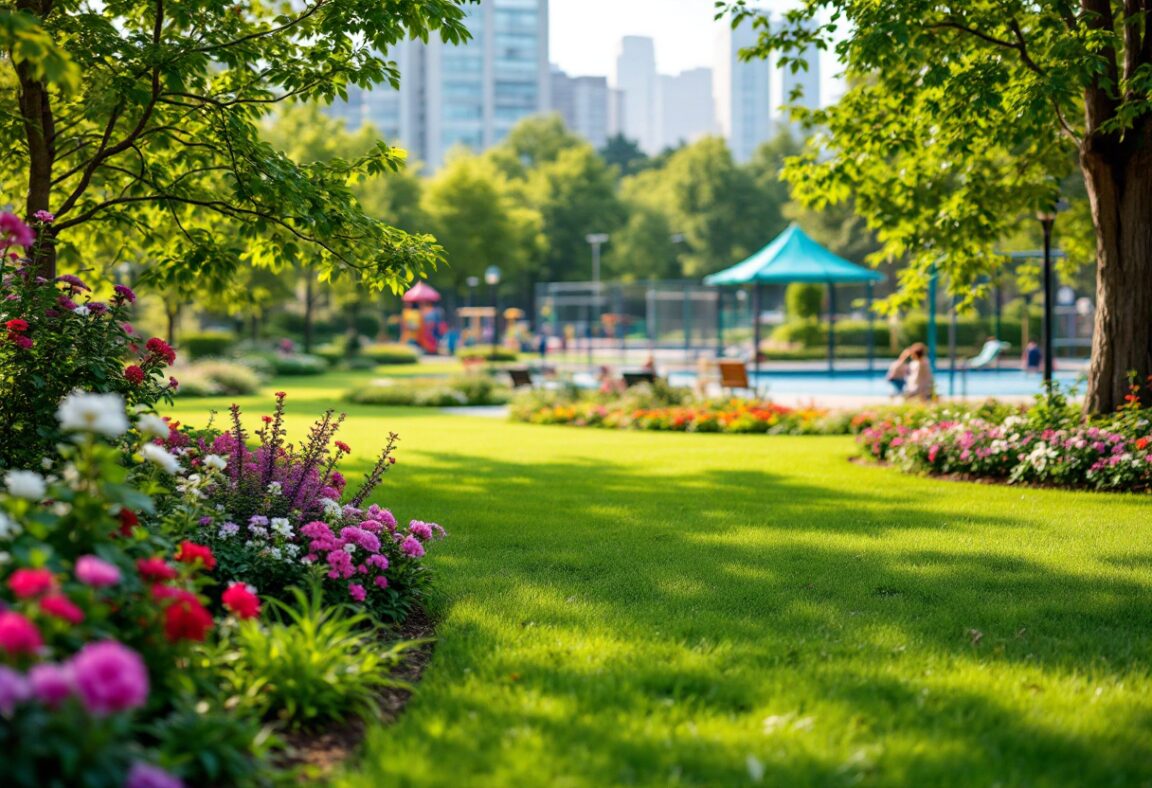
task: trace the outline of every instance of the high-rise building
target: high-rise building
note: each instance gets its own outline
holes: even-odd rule
[[[718,124],[722,133],[728,140],[736,161],[745,162],[751,159],[758,146],[774,135],[774,104],[780,104],[778,100],[774,101],[771,88],[773,71],[771,62],[765,58],[744,62],[739,59],[740,50],[757,44],[758,32],[747,22],[734,29],[726,27],[721,30],[717,40],[714,76],[714,90]]]
[[[615,87],[623,93],[623,133],[638,143],[641,149],[650,154],[657,154],[661,148],[660,124],[657,112],[659,84],[656,68],[654,43],[651,38],[638,36],[627,36],[622,39],[618,57]]]
[[[660,76],[660,90],[658,96],[661,148],[676,147],[681,144],[693,142],[702,137],[716,132],[715,108],[713,94],[713,70],[706,68],[695,68],[674,76],[664,75]]]
[[[562,117],[570,130],[582,136],[598,149],[604,146],[609,136],[611,94],[606,77],[583,76],[571,77],[554,67],[552,72],[551,95],[552,109]]]
[[[401,86],[398,91],[385,85],[350,92],[348,101],[335,104],[330,111],[354,127],[370,122],[379,129],[383,137],[408,149],[411,158],[423,161],[431,170],[440,167],[448,151],[459,144],[480,152],[500,142],[518,121],[549,109],[548,0],[483,0],[481,4],[465,6],[471,40],[461,45],[446,45],[434,36],[427,42],[404,42],[388,54],[400,66]]]

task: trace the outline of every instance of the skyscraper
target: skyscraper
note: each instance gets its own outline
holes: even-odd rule
[[[660,76],[660,89],[658,97],[660,125],[660,148],[676,147],[681,144],[693,142],[704,136],[717,132],[713,91],[713,70],[706,68],[695,68],[674,76],[664,75]]]
[[[658,79],[656,69],[654,43],[651,38],[638,36],[627,36],[622,39],[617,61],[616,82],[615,87],[623,93],[623,133],[638,143],[641,149],[650,154],[657,154],[661,148],[657,109]]]
[[[771,62],[765,58],[744,62],[739,59],[740,49],[755,45],[758,35],[749,22],[734,29],[724,27],[718,34],[714,75],[714,93],[716,101],[717,119],[721,132],[728,140],[735,159],[741,162],[750,160],[758,146],[774,135],[774,103],[771,87],[773,71]]]
[[[598,149],[604,146],[609,136],[611,94],[606,77],[583,76],[579,77],[570,77],[555,67],[552,73],[551,99],[552,109],[561,115],[570,130],[582,136]]]
[[[446,45],[433,36],[428,43],[405,41],[388,54],[400,65],[401,87],[398,91],[383,84],[366,91],[350,91],[348,102],[335,103],[330,113],[347,121],[352,128],[370,122],[378,128],[384,138],[408,148],[411,158],[423,161],[433,170],[442,164],[447,151],[459,144],[480,152],[500,142],[519,120],[547,111],[549,105],[548,0],[483,0],[482,4],[465,6],[466,23],[473,38],[462,45]]]

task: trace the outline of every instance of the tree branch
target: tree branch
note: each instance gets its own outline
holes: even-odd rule
[[[246,42],[278,34],[292,28],[311,17],[322,7],[328,4],[330,0],[320,0],[315,5],[308,9],[300,16],[274,28],[240,37],[231,41],[187,50],[188,52],[203,53],[209,53],[221,49],[227,49]]]

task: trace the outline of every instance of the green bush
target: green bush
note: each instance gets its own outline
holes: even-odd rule
[[[226,355],[235,344],[237,340],[233,334],[221,331],[210,331],[186,335],[181,338],[179,346],[190,360],[212,357],[220,357]]]
[[[795,283],[788,285],[785,295],[787,314],[790,321],[800,321],[819,317],[822,313],[824,298],[824,286],[810,283]]]
[[[353,717],[367,717],[377,712],[380,690],[397,684],[389,675],[403,651],[415,644],[406,641],[385,646],[372,637],[368,615],[348,612],[347,608],[326,606],[319,585],[309,593],[292,588],[293,604],[286,604],[274,599],[266,600],[275,620],[265,623],[255,620],[241,621],[226,654],[219,655],[225,684],[239,704],[265,719],[278,720],[294,728],[313,728],[321,724]]]
[[[292,354],[274,354],[270,359],[277,375],[286,376],[310,376],[323,374],[328,368],[328,362],[321,356],[298,353]]]
[[[457,357],[461,360],[489,360],[497,362],[514,362],[519,360],[519,353],[498,346],[494,353],[490,346],[485,346],[481,345],[462,349],[457,352]]]
[[[360,349],[359,354],[364,357],[370,359],[378,365],[390,365],[413,364],[418,363],[420,355],[416,349],[406,344],[394,343],[369,344]]]
[[[178,397],[197,397],[253,394],[257,392],[262,381],[259,375],[251,368],[242,363],[218,360],[204,360],[175,371],[175,376],[179,382]]]
[[[781,344],[798,345],[802,347],[815,347],[827,344],[827,334],[826,327],[817,320],[796,320],[784,323],[774,328],[770,335],[770,340]]]
[[[446,382],[436,379],[413,379],[395,383],[375,384],[349,392],[347,399],[358,404],[394,406],[450,407],[457,406],[480,406],[506,404],[511,396],[511,390],[486,376],[459,376]]]
[[[346,345],[343,341],[336,341],[330,342],[315,348],[314,354],[324,359],[332,365],[338,364],[345,360],[348,356]]]

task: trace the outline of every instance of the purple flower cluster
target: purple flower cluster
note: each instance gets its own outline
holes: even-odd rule
[[[73,696],[93,717],[104,717],[138,708],[146,702],[149,691],[148,673],[143,660],[138,653],[116,641],[106,640],[87,644],[68,661],[60,664],[44,663],[32,667],[26,676],[0,665],[0,714],[10,715],[18,704],[34,700],[47,708],[56,708]]]

